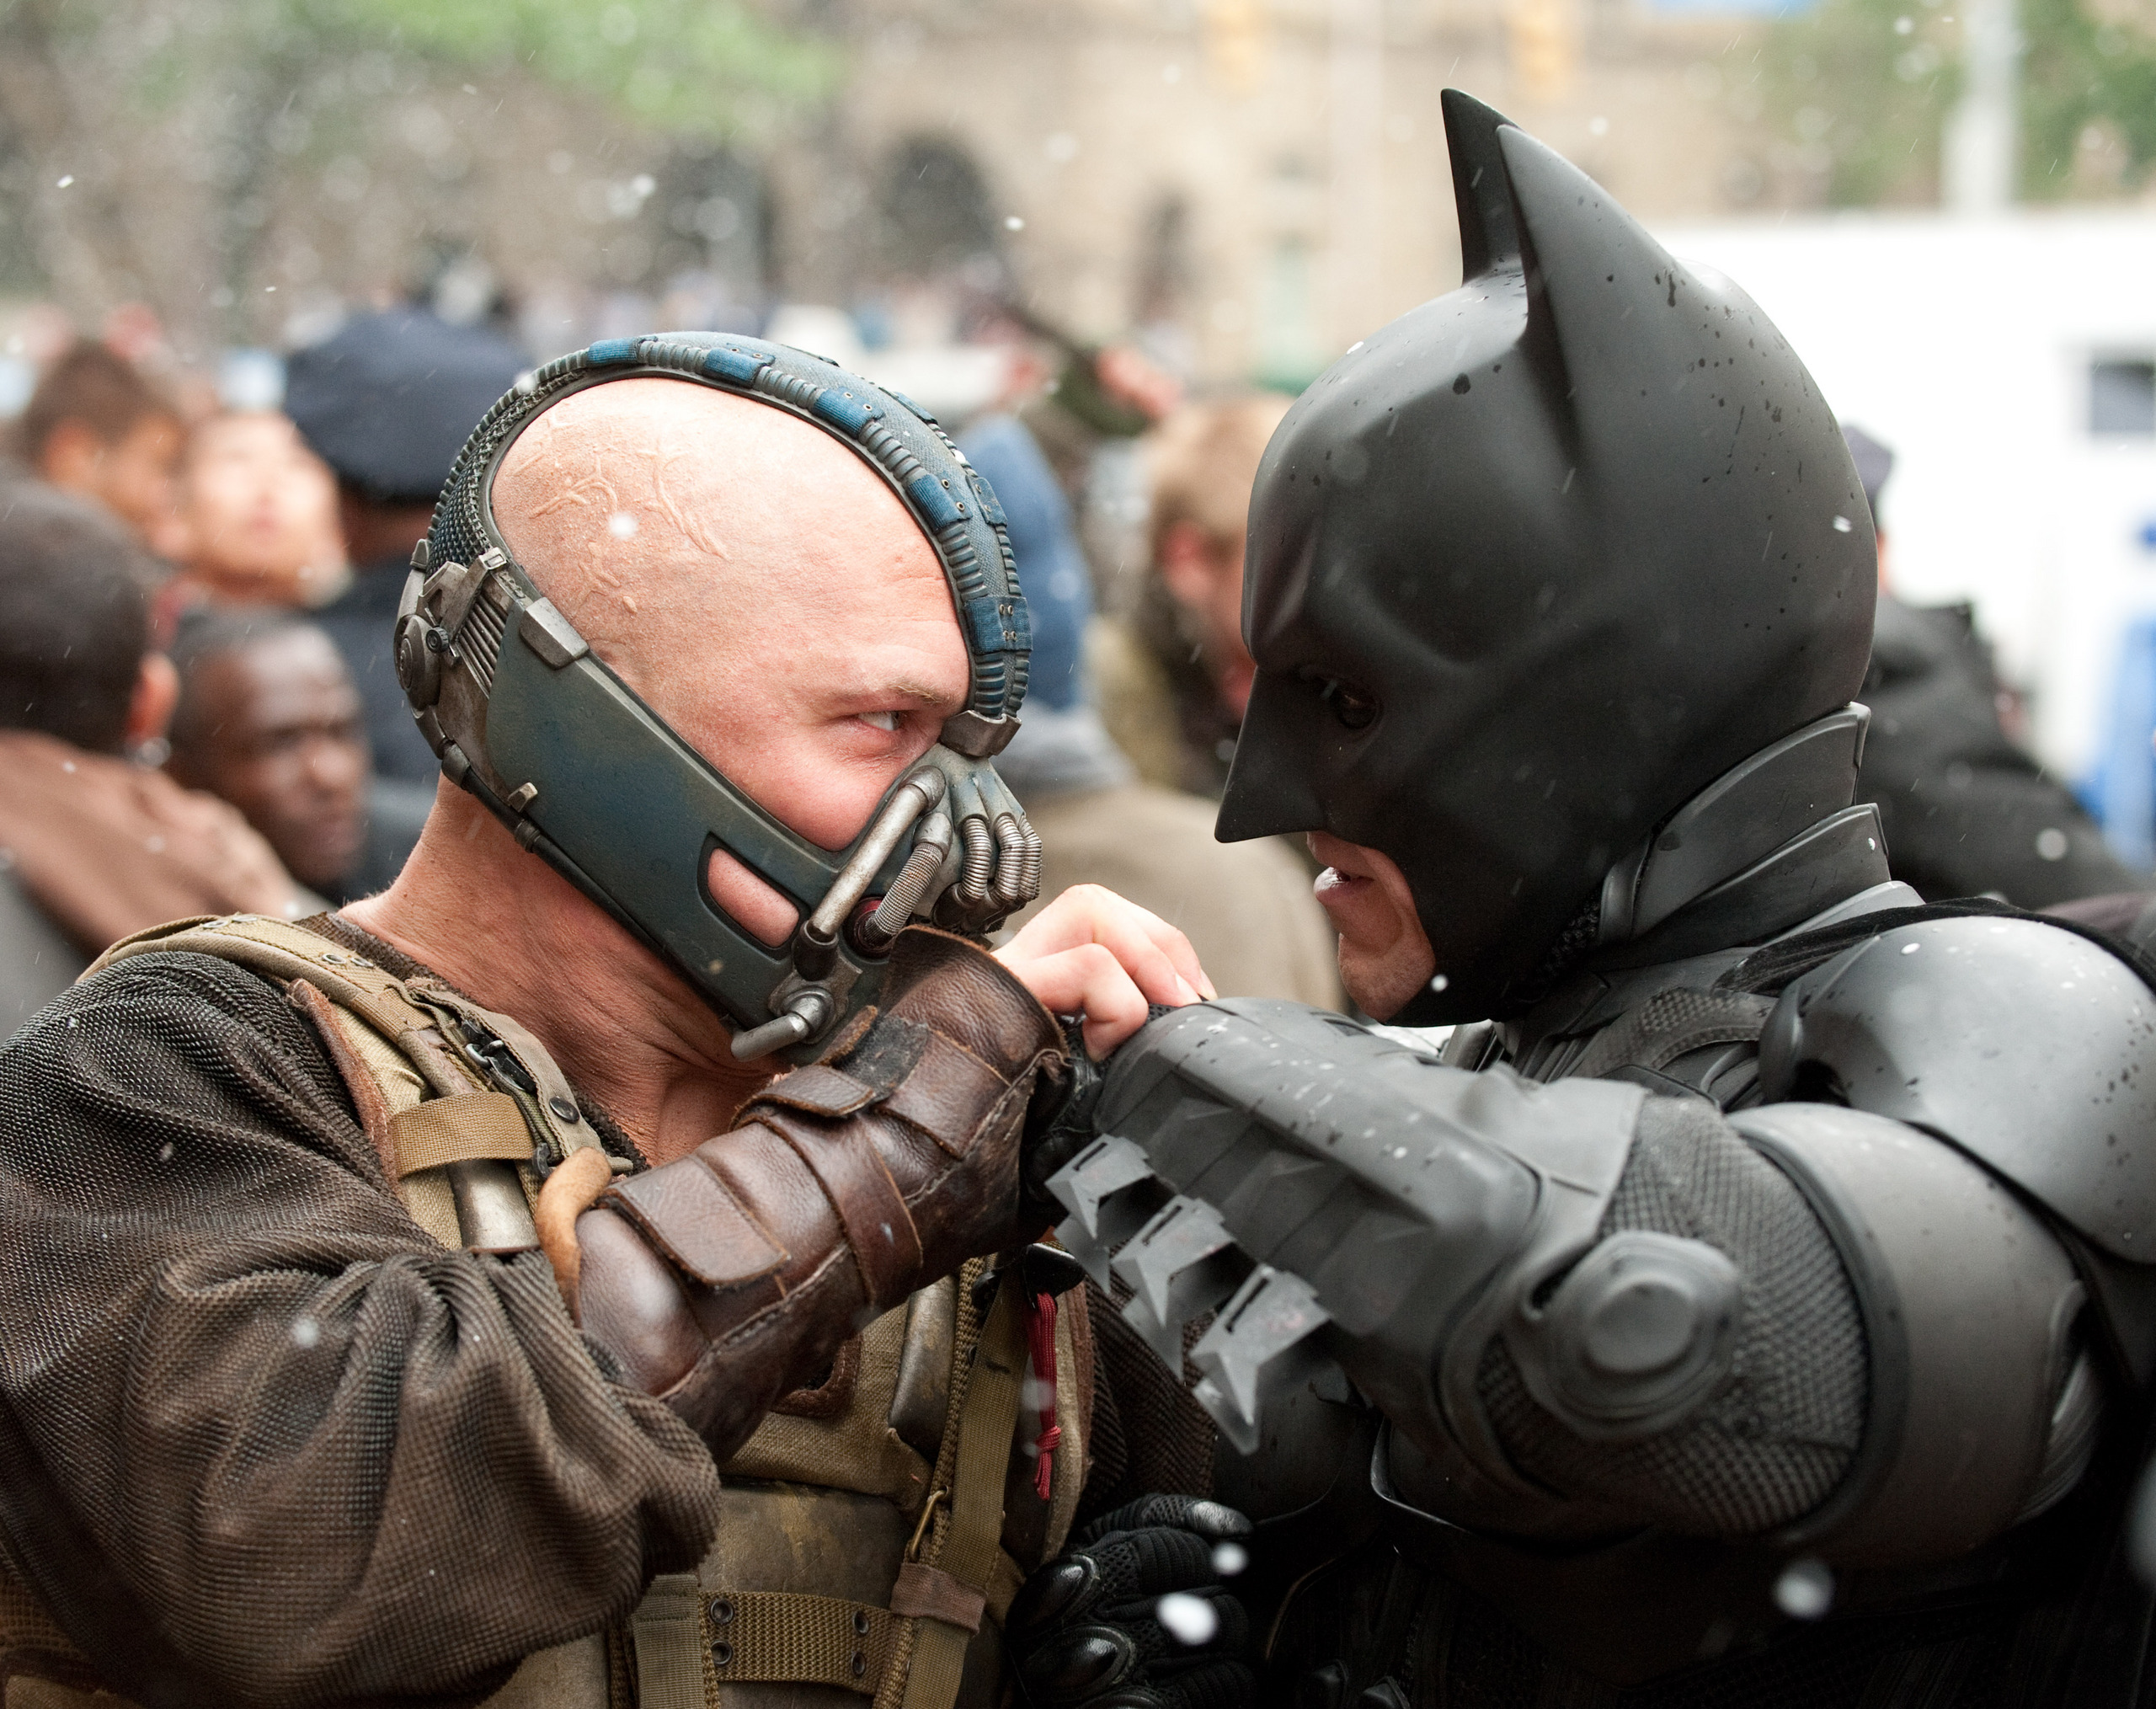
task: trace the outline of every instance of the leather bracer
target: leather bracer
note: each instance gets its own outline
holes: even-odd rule
[[[996,960],[963,939],[915,927],[898,939],[882,1004],[862,1012],[823,1060],[776,1078],[744,1105],[734,1128],[682,1159],[619,1182],[578,1220],[582,1327],[633,1384],[665,1399],[723,1455],[748,1435],[772,1401],[816,1378],[841,1343],[929,1281],[1017,1238],[1021,1132],[1038,1077],[1062,1066],[1061,1035],[1047,1012]]]

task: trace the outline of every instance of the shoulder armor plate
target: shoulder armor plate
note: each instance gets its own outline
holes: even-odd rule
[[[1760,1041],[1764,1101],[1825,1097],[1899,1120],[1948,1140],[2031,1196],[2107,1252],[2132,1261],[2156,1262],[2156,997],[2130,968],[2089,940],[2031,920],[1974,917],[1926,921],[1882,933],[1796,980],[1784,993]]]

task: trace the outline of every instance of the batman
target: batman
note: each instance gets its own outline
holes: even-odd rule
[[[1854,802],[1876,579],[1870,515],[1834,419],[1801,362],[1739,288],[1673,259],[1588,177],[1485,107],[1454,92],[1444,102],[1466,282],[1352,349],[1296,403],[1268,450],[1252,501],[1244,623],[1258,673],[1219,821],[1223,839],[1308,833],[1350,992],[1381,1027],[1273,1001],[1222,1001],[1161,1015],[1112,1060],[1085,1135],[1047,1180],[1069,1245],[1196,1396],[1219,1427],[1214,1494],[1257,1521],[1241,1590],[1272,1701],[1300,1709],[1685,1709],[2143,1704],[2151,1690],[2149,1600],[2119,1562],[2126,1487],[2144,1451],[2156,1322],[2156,967],[2133,947],[1983,900],[1930,905],[1892,878],[1876,809]],[[1021,1639],[1035,1704],[1113,1700],[1119,1667],[1113,1621],[1064,1622]]]

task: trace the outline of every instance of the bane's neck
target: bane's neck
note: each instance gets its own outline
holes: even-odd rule
[[[1566,1025],[1584,1002],[1594,1007],[1613,987],[1638,985],[1642,972],[1723,954],[1733,961],[1744,948],[1844,915],[1919,900],[1907,887],[1892,884],[1883,833],[1875,806],[1852,804],[1869,710],[1854,703],[1759,750],[1684,803],[1610,871],[1601,891],[1597,938],[1555,990],[1509,1028],[1529,1036]]]

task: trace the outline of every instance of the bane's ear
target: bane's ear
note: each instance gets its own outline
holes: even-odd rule
[[[1636,371],[1665,339],[1687,340],[1689,316],[1674,315],[1684,281],[1679,267],[1662,248],[1589,177],[1556,152],[1509,126],[1497,139],[1518,221],[1519,242],[1529,257],[1530,321],[1542,323],[1570,371],[1613,375]],[[1689,307],[1698,307],[1698,293],[1693,290]]]
[[[1521,251],[1507,163],[1499,142],[1499,130],[1510,123],[1497,112],[1458,89],[1446,88],[1441,96],[1461,243],[1464,280],[1470,281],[1494,270],[1521,264]]]

